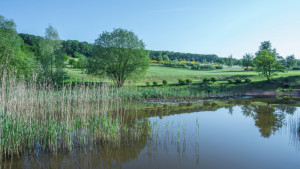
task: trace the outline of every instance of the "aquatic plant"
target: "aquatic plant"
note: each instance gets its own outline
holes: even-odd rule
[[[0,84],[0,144],[0,155],[3,155],[0,160],[5,159],[27,152],[31,152],[35,148],[41,149],[45,151],[55,152],[61,150],[69,150],[75,147],[98,143],[113,143],[117,145],[124,139],[139,139],[148,133],[149,126],[145,120],[136,120],[128,124],[124,120],[123,114],[127,111],[123,107],[127,102],[119,96],[120,92],[117,88],[105,84],[84,84],[86,83],[67,84],[60,86],[53,84],[43,83],[37,82],[34,75],[31,81],[26,81],[21,78],[17,78],[12,74],[8,74],[4,72]]]

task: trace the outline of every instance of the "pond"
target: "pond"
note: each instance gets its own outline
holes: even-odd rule
[[[299,99],[285,100],[274,98],[249,98],[251,99],[222,100],[206,101],[199,103],[188,104],[188,103],[164,105],[160,104],[146,104],[137,106],[134,110],[127,110],[126,119],[145,119],[150,123],[152,128],[149,136],[134,142],[123,142],[119,145],[109,144],[102,144],[92,145],[82,148],[77,148],[70,151],[61,151],[54,153],[36,151],[5,161],[2,165],[3,168],[118,168],[126,169],[139,168],[147,169],[158,168],[204,168],[208,169],[213,168],[248,169],[259,168],[266,169],[299,168],[300,164],[300,108]]]

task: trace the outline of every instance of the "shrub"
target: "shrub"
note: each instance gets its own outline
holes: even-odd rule
[[[194,64],[193,64],[191,68],[191,69],[195,70],[199,70],[200,68],[200,64],[198,63]]]
[[[69,59],[69,63],[73,68],[74,66],[75,61],[76,63],[75,59]]]
[[[292,70],[300,70],[300,67],[293,67]]]
[[[286,88],[290,88],[290,87],[289,83],[284,83],[283,86],[283,88],[288,89]]]
[[[223,69],[223,66],[219,65],[220,66],[215,66],[215,69]]]
[[[158,82],[157,81],[153,81],[153,86],[157,86],[158,84]]]
[[[190,79],[186,79],[186,84],[188,85],[192,84],[192,80]]]
[[[181,79],[179,79],[178,82],[180,85],[185,85],[185,81]]]
[[[237,83],[241,83],[243,81],[239,78],[238,78],[234,81]]]
[[[212,65],[201,65],[200,68],[200,70],[212,70],[216,68]]]
[[[245,83],[250,83],[251,81],[251,79],[245,79]]]
[[[234,80],[230,79],[229,78],[228,83],[232,84],[234,82],[232,81]]]
[[[162,81],[164,86],[167,86],[168,84],[169,83],[165,80]]]
[[[146,86],[150,86],[150,82],[145,82]]]
[[[218,81],[219,80],[215,77],[212,77],[211,80],[214,84],[217,80]]]
[[[244,67],[244,70],[247,71],[253,71],[254,70],[253,67],[247,66],[249,67]]]
[[[209,83],[210,81],[210,79],[208,78],[204,78],[203,81],[203,83]]]

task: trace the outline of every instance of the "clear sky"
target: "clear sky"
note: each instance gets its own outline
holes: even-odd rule
[[[146,44],[146,49],[208,54],[216,54],[221,57],[226,57],[231,54],[236,58],[240,58],[246,53],[255,53],[258,49],[261,41],[270,40],[272,44],[277,50],[279,54],[285,57],[291,54],[295,54],[295,57],[300,59],[300,0],[47,0],[0,0],[0,14],[7,18],[13,19],[17,25],[17,31],[21,33],[26,33],[43,36],[46,27],[50,24],[58,30],[61,39],[68,40],[66,39],[85,41],[92,43],[104,30],[111,31],[115,28],[122,28],[131,30],[137,34]]]

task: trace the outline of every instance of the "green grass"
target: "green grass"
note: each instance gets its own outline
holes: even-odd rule
[[[74,68],[73,68],[69,65],[64,69],[67,73],[67,78],[65,82],[71,82],[69,81],[76,82],[100,82],[104,80],[102,79],[101,78],[86,74],[87,73],[82,72],[82,70]]]
[[[248,78],[253,82],[265,82],[267,78],[259,76],[258,77],[258,73],[254,71],[244,71],[242,67],[236,66],[229,68],[224,66],[224,69],[220,69],[209,71],[190,70],[182,68],[176,68],[166,67],[162,65],[156,64],[151,64],[150,68],[147,71],[145,75],[138,75],[128,78],[127,83],[131,83],[137,86],[145,86],[145,82],[150,82],[151,85],[153,81],[157,81],[161,85],[163,80],[167,80],[168,84],[172,86],[173,85],[178,84],[178,79],[192,79],[194,84],[202,82],[202,79],[206,77],[214,77],[218,78],[218,82],[215,83],[215,85],[226,83],[228,79],[234,79],[239,78],[243,79]],[[104,80],[101,78],[85,74],[81,70],[68,67],[69,68],[64,69],[68,72],[69,80],[66,81],[78,81],[95,82],[99,82]],[[294,71],[290,70],[285,73],[278,73],[278,76],[273,77],[273,79],[279,79],[285,77],[296,76],[300,76],[300,70]]]

